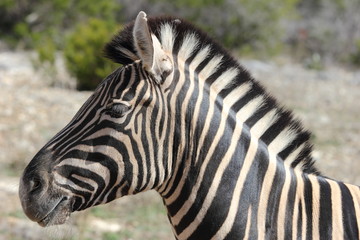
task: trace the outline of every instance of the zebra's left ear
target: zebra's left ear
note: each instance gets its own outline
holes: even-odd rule
[[[133,34],[135,45],[137,52],[141,59],[143,63],[145,70],[152,74],[158,83],[162,83],[165,78],[173,69],[171,60],[163,50],[160,42],[156,36],[150,32],[147,22],[146,14],[142,10],[136,18],[134,27]]]

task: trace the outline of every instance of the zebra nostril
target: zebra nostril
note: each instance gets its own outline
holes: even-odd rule
[[[30,193],[34,193],[39,190],[41,189],[42,184],[40,180],[41,179],[32,179],[34,180],[30,180],[29,191]]]
[[[70,197],[66,196],[65,195],[62,199],[62,201],[66,201],[70,199]]]

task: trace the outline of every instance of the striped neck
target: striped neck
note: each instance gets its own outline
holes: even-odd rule
[[[156,189],[163,197],[168,210],[170,220],[179,239],[196,238],[193,234],[205,232],[193,228],[209,227],[215,212],[220,209],[223,201],[233,203],[227,206],[232,215],[225,216],[227,211],[217,212],[217,223],[224,222],[224,226],[213,227],[216,229],[229,227],[239,215],[231,208],[236,208],[240,199],[246,198],[245,206],[249,215],[261,212],[251,202],[256,202],[262,207],[267,205],[258,203],[269,199],[272,183],[276,177],[281,177],[280,172],[287,171],[302,173],[317,173],[311,155],[310,134],[302,128],[301,124],[293,118],[290,112],[280,107],[272,97],[224,50],[204,34],[189,24],[181,20],[169,18],[148,19],[149,29],[160,41],[163,51],[170,57],[175,70],[160,84],[168,104],[170,122],[168,131],[173,134],[169,137],[168,149],[171,166],[171,177]],[[140,58],[131,46],[132,25],[130,25],[107,46],[109,57],[121,63],[127,63]],[[262,221],[267,218],[259,217]]]
[[[193,119],[190,126],[194,125],[197,112],[204,106],[189,99],[193,87],[199,94],[199,99],[203,98],[212,107],[221,108],[221,115],[233,114],[235,123],[243,123],[245,127],[251,129],[251,137],[265,144],[271,153],[275,154],[279,160],[283,160],[287,166],[309,173],[317,173],[311,154],[310,134],[302,127],[301,123],[293,118],[291,113],[278,105],[274,98],[269,95],[224,49],[202,32],[185,21],[172,18],[148,18],[149,30],[158,38],[164,51],[171,57],[176,70],[163,84],[163,88],[167,90],[172,89],[175,97],[181,89],[173,86],[181,86],[182,78],[186,78],[185,84],[190,90],[186,93],[182,90],[181,94],[187,94],[182,100],[193,105]],[[108,57],[122,64],[127,64],[140,59],[134,46],[132,32],[134,24],[130,24],[106,46],[105,50]],[[208,126],[205,122],[210,120],[203,119],[203,123]],[[174,100],[169,104],[174,104]]]
[[[238,216],[234,210],[241,198],[250,217],[264,222],[268,219],[257,215],[266,211],[267,204],[262,202],[275,198],[270,193],[280,196],[278,192],[272,190],[272,182],[281,176],[282,171],[317,173],[312,166],[311,149],[309,142],[309,133],[303,130],[299,122],[292,118],[291,113],[278,106],[275,100],[265,92],[263,88],[235,61],[224,51],[215,44],[203,40],[198,32],[190,32],[182,36],[173,25],[163,24],[158,36],[165,50],[172,58],[175,68],[173,75],[164,82],[164,88],[169,89],[171,111],[176,118],[176,126],[177,138],[173,141],[178,147],[174,153],[174,168],[172,178],[158,190],[163,197],[176,235],[179,239],[196,238],[196,233],[202,233],[198,237],[203,237],[202,226],[207,227],[217,221],[227,223],[218,229],[219,233],[208,231],[209,235],[226,233]],[[216,220],[210,216],[217,215],[223,201],[229,201],[232,199],[233,204],[227,206],[230,212],[225,221],[220,217]],[[247,201],[243,201],[244,195],[249,194]],[[174,43],[175,37],[182,44]],[[201,206],[201,212],[196,206]]]

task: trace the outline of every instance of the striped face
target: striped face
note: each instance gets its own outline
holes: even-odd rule
[[[168,159],[166,138],[170,133],[165,131],[170,123],[167,120],[170,116],[162,88],[160,83],[170,75],[173,69],[171,59],[162,51],[158,40],[148,32],[145,16],[139,15],[134,30],[135,43],[141,58],[115,71],[104,80],[82,107],[70,123],[51,140],[33,159],[26,168],[20,182],[19,194],[24,211],[29,218],[43,226],[64,223],[72,211],[82,210],[95,205],[109,202],[124,195],[134,194],[142,191],[159,187],[169,175],[171,165]]]
[[[164,115],[167,107],[161,96],[161,90],[154,80],[144,69],[140,61],[119,69],[102,82],[93,94],[82,107],[70,123],[49,142],[33,159],[25,170],[20,186],[20,195],[24,209],[29,217],[43,225],[56,222],[52,222],[47,208],[39,215],[39,209],[32,210],[35,204],[29,205],[28,202],[37,201],[40,209],[49,199],[53,199],[50,208],[55,206],[65,213],[63,220],[69,215],[69,211],[81,210],[91,206],[108,202],[121,196],[135,193],[156,187],[164,178],[164,171],[158,163],[164,159],[163,153],[154,150],[159,148],[159,144],[165,136],[164,125]],[[38,201],[40,196],[45,198]]]
[[[163,136],[163,130],[161,114],[166,106],[159,96],[161,91],[159,87],[149,74],[144,69],[140,61],[126,66],[116,71],[103,82],[80,110],[69,125],[56,136],[53,140],[48,143],[47,148],[56,155],[54,167],[54,177],[57,185],[69,191],[76,196],[73,210],[81,210],[97,204],[105,203],[124,195],[133,194],[146,189],[154,188],[160,180],[148,174],[150,168],[155,169],[155,159],[160,158],[154,155],[154,150],[157,146],[160,139],[155,138]],[[158,135],[153,136],[149,130],[155,130]]]

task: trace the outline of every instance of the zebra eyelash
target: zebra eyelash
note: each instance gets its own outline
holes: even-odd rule
[[[122,117],[129,111],[131,107],[129,103],[118,99],[111,99],[108,104],[107,104],[105,109],[105,113],[109,114],[112,118],[118,118]]]

